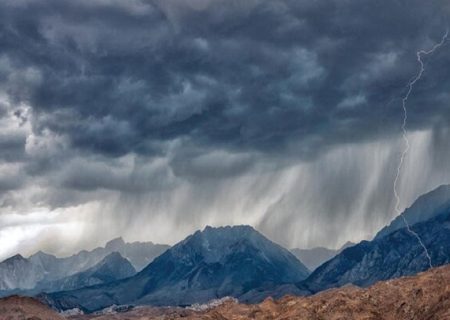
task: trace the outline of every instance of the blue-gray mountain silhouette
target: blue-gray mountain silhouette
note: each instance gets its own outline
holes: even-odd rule
[[[401,228],[395,223],[391,223],[396,228],[383,229],[384,236],[380,233],[371,241],[363,241],[352,247],[348,248],[316,269],[306,280],[300,283],[299,287],[312,293],[333,287],[338,287],[349,283],[361,286],[367,286],[379,281],[418,273],[429,269],[429,263],[425,252],[415,236],[410,233],[405,227]],[[450,202],[444,200],[441,196],[444,189],[442,187],[419,198],[406,212],[409,219],[413,215],[417,220],[411,219],[411,221],[421,221],[411,226],[412,230],[418,234],[426,247],[432,261],[433,266],[439,266],[450,262]],[[439,204],[433,205],[428,199],[436,199],[436,192],[439,193]]]
[[[72,290],[93,285],[107,283],[130,277],[136,274],[136,270],[128,260],[120,255],[118,252],[113,252],[97,264],[94,266],[86,270],[64,278],[48,282],[40,282],[34,290],[37,291],[51,292],[58,291]]]
[[[300,281],[306,278],[308,274],[307,268],[287,250],[269,240],[249,226],[215,228],[207,227],[202,231],[198,231],[168,250],[135,276],[119,282],[72,291],[55,293],[40,297],[54,307],[61,309],[80,308],[86,311],[93,311],[114,304],[188,305],[195,303],[200,303],[225,296],[233,296],[238,298],[250,292],[264,292],[281,285]]]

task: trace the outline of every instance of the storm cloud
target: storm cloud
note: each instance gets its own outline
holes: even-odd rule
[[[214,0],[119,0],[43,1],[18,0],[0,2],[0,215],[22,214],[26,216],[42,210],[68,216],[84,227],[77,230],[95,243],[116,235],[133,235],[139,239],[172,242],[206,224],[250,223],[286,246],[329,245],[368,237],[392,217],[392,184],[401,145],[399,138],[402,116],[401,99],[407,89],[406,85],[418,72],[416,51],[431,48],[449,28],[450,6],[445,0],[382,1]],[[405,171],[414,187],[402,180],[403,206],[409,205],[419,193],[450,180],[439,172],[448,172],[450,114],[449,97],[449,46],[446,42],[441,49],[424,58],[426,71],[408,101],[408,128],[415,145]],[[98,225],[107,224],[110,231],[96,239],[94,230]],[[428,175],[413,174],[426,168]],[[346,225],[345,233],[337,232]]]

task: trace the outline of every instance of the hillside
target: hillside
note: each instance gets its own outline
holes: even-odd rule
[[[367,286],[381,280],[385,280],[407,275],[412,275],[428,269],[429,263],[426,254],[414,235],[405,228],[394,231],[381,238],[370,241],[364,241],[352,247],[346,249],[335,257],[319,267],[304,281],[298,286],[313,292],[318,292],[329,288],[342,286],[348,284],[353,284],[361,286]],[[426,221],[415,224],[410,228],[419,235],[431,258],[433,266],[438,266],[450,263],[450,225],[450,207],[447,207],[438,215]]]
[[[66,319],[45,305],[38,301],[32,298],[15,296],[11,296],[9,297],[0,299],[0,320],[22,320],[26,319],[33,320],[63,320]]]
[[[231,319],[235,320],[254,319],[259,320],[292,319],[302,320],[319,319],[335,320],[339,319],[370,320],[415,320],[450,319],[450,265],[430,270],[412,277],[407,277],[381,282],[365,289],[351,286],[330,290],[308,297],[299,297],[287,296],[279,300],[267,299],[262,303],[254,305],[240,304],[230,299],[216,307],[201,306],[197,309],[207,308],[203,311],[195,311],[183,309],[164,309],[145,307],[140,307],[125,313],[97,315],[75,316],[73,320],[86,320],[91,319],[102,320],[173,319],[182,318],[190,320],[220,320]]]

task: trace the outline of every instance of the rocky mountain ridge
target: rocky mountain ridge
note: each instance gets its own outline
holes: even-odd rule
[[[128,259],[136,270],[140,270],[150,263],[154,258],[158,256],[170,247],[166,245],[153,244],[152,242],[141,242],[125,243],[122,238],[117,238],[110,241],[103,247],[99,247],[89,251],[83,250],[78,253],[68,257],[60,258],[40,251],[27,258],[17,255],[0,262],[0,290],[4,291],[11,290],[28,290],[36,288],[39,284],[40,288],[46,283],[53,282],[83,272],[99,263],[103,259],[114,252],[120,253],[124,258]]]
[[[307,268],[287,250],[269,240],[249,226],[215,228],[207,227],[202,231],[198,231],[172,247],[156,259],[143,270],[135,276],[119,282],[72,291],[55,293],[43,296],[42,299],[57,309],[79,308],[89,312],[101,309],[114,304],[188,305],[226,296],[232,296],[250,301],[265,298],[259,292],[268,292],[285,284],[291,284],[305,279],[308,274]]]

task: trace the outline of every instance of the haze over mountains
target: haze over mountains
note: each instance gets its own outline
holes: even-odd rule
[[[85,311],[94,311],[115,304],[187,305],[195,303],[203,303],[213,299],[225,296],[235,296],[247,301],[260,299],[259,291],[269,291],[283,285],[296,283],[306,278],[310,272],[292,253],[269,240],[249,226],[232,227],[214,228],[208,227],[191,235],[165,252],[134,277],[117,282],[83,289],[46,295],[43,299],[57,309],[79,308]]]
[[[407,291],[394,289],[399,277],[408,277],[450,265],[450,0],[246,0],[0,0],[0,309],[4,298],[10,304],[28,304],[41,315],[19,315],[12,306],[13,318],[0,313],[0,320],[47,320],[52,317],[43,303],[68,320],[83,313],[86,320],[131,320],[115,314],[147,308],[162,310],[160,318],[197,317],[196,310],[212,309],[203,314],[207,320],[276,319],[340,320],[344,319],[381,320],[381,308],[394,308],[390,319],[436,320],[431,309],[450,301],[447,271],[425,290],[407,284]],[[164,314],[164,310],[175,310],[173,315]]]
[[[84,271],[57,280],[49,281],[40,281],[34,289],[37,292],[48,292],[68,290],[72,290],[93,285],[112,282],[118,280],[130,277],[137,273],[132,264],[125,258],[121,256],[119,252],[113,252],[100,261],[99,263]]]
[[[337,252],[322,250],[325,255],[311,255],[317,260],[326,259],[326,254],[332,256],[311,273],[305,265],[289,251],[271,241],[250,226],[221,227],[217,228],[209,227],[196,232],[172,247],[139,243],[127,244],[120,238],[111,241],[103,248],[80,252],[76,255],[62,259],[40,252],[27,259],[18,255],[4,261],[0,265],[3,288],[19,287],[31,290],[21,292],[30,295],[39,294],[40,299],[57,310],[79,309],[86,313],[117,305],[185,306],[228,296],[232,296],[246,303],[259,302],[268,297],[279,298],[286,294],[309,295],[330,288],[352,284],[365,287],[379,281],[415,274],[429,268],[427,257],[416,237],[398,223],[398,216],[390,225],[380,231],[373,240],[354,244]],[[404,217],[411,222],[411,229],[418,234],[427,248],[434,266],[450,263],[450,187],[442,186],[417,199],[405,212]],[[139,265],[157,251],[164,251],[138,273],[132,262]],[[318,251],[314,249],[301,252],[305,257]],[[314,260],[308,260],[312,269]],[[68,269],[58,269],[70,265]],[[73,272],[67,276],[63,272]]]
[[[319,266],[326,261],[327,261],[341,252],[345,249],[356,244],[348,241],[340,248],[336,250],[326,248],[322,247],[317,247],[309,249],[302,249],[296,248],[290,250],[309,270],[313,271]]]
[[[101,309],[111,304],[188,305],[226,296],[232,296],[244,301],[255,302],[263,300],[266,296],[281,296],[287,293],[305,295],[350,283],[365,286],[378,281],[416,273],[428,269],[428,263],[422,248],[415,238],[404,228],[397,229],[383,237],[378,237],[371,241],[365,241],[345,249],[330,260],[319,267],[309,276],[306,267],[294,257],[291,253],[270,241],[250,227],[207,228],[190,236],[168,250],[138,274],[128,279],[107,284],[72,291],[51,293],[40,297],[58,310],[76,308],[89,312]],[[427,198],[434,199],[443,192],[441,187],[423,196],[407,210],[406,217],[420,209],[420,221],[411,227],[422,237],[431,254],[435,266],[450,262],[450,250],[444,245],[450,241],[449,223],[450,206],[443,205],[443,196],[439,196],[440,202],[438,214],[435,206],[423,206]]]
[[[151,242],[141,242],[125,243],[121,237],[108,242],[104,247],[96,248],[90,251],[84,250],[74,255],[64,258],[60,258],[40,251],[34,254],[27,259],[19,255],[14,256],[0,263],[0,290],[27,289],[44,288],[48,288],[46,283],[52,283],[51,287],[56,290],[55,284],[55,280],[60,280],[92,268],[101,262],[106,257],[115,252],[128,260],[133,269],[140,270],[163,252],[170,247],[166,245],[154,244]]]

